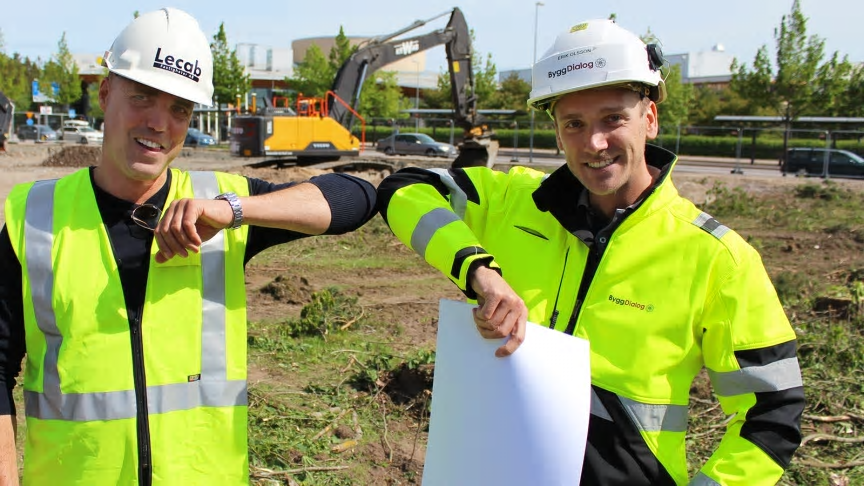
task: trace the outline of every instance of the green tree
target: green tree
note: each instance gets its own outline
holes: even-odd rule
[[[329,55],[329,63],[334,74],[334,78],[339,69],[357,50],[357,46],[352,46],[349,39],[345,34],[343,26],[340,26],[339,32],[335,38],[334,46],[331,49]]]
[[[78,67],[68,48],[65,31],[63,32],[57,46],[57,51],[44,66],[40,85],[46,87],[45,92],[49,93],[56,103],[66,108],[81,98],[81,88]],[[56,94],[51,87],[52,82],[57,84],[58,88]]]
[[[88,84],[89,104],[89,116],[91,119],[102,118],[104,117],[104,112],[99,103],[99,88],[103,78],[104,80],[105,75],[99,76],[96,82]]]
[[[671,65],[667,64],[660,70],[665,81],[667,96],[664,102],[657,106],[661,124],[675,126],[687,123],[690,108],[693,98],[693,85],[682,83],[681,65]],[[644,35],[640,36],[641,40],[647,44],[661,44],[659,38],[653,33],[649,27]]]
[[[497,109],[508,109],[517,110],[521,112],[527,112],[527,100],[529,96],[531,88],[530,84],[522,79],[514,72],[502,81],[499,88],[494,94],[490,108]]]
[[[822,65],[825,41],[816,35],[807,36],[807,19],[801,10],[799,0],[794,0],[789,14],[782,17],[779,27],[775,29],[776,56],[773,64],[769,57],[767,47],[763,45],[757,53],[752,69],[735,59],[732,66],[732,89],[749,101],[751,114],[757,114],[760,109],[766,109],[775,114],[793,119],[802,115],[821,115],[824,102],[834,103],[829,98],[844,90],[844,86],[838,86],[842,81],[842,72],[848,72],[845,59],[839,62],[836,52],[826,66]]]
[[[306,52],[303,60],[296,66],[292,77],[286,80],[290,87],[298,93],[308,96],[323,97],[331,87],[335,76],[335,72],[319,47],[313,44]]]
[[[478,100],[477,104],[478,108],[490,108],[493,103],[496,92],[498,88],[497,77],[497,68],[493,60],[491,53],[485,56],[485,63],[481,62],[481,55],[475,55],[472,62],[474,73],[474,93]],[[472,42],[475,35],[472,30]]]
[[[324,97],[332,86],[339,69],[359,48],[351,45],[350,40],[345,34],[342,26],[334,40],[334,45],[326,58],[318,46],[313,44],[307,51],[303,60],[294,68],[294,76],[286,80],[292,90],[305,96]],[[395,73],[376,71],[368,74],[361,90],[358,106],[359,112],[364,118],[381,117],[389,118],[398,116],[400,110],[409,108],[408,100],[404,98],[396,81]]]
[[[497,89],[497,68],[493,60],[491,53],[484,56],[476,50],[472,50],[472,71],[474,80],[473,93],[468,86],[468,95],[474,94],[477,98],[477,108],[491,108],[495,103],[494,99]],[[429,108],[452,108],[451,84],[449,72],[443,72],[438,75],[437,89],[428,91],[423,94],[423,98]],[[471,29],[472,44],[476,36]]]
[[[214,98],[223,103],[232,103],[236,98],[237,94],[244,95],[248,92],[251,86],[250,76],[246,73],[237,56],[236,48],[232,51],[229,47],[223,21],[210,44],[213,57],[213,66]]]
[[[303,60],[295,68],[293,77],[287,79],[288,84],[297,92],[307,96],[323,97],[332,86],[339,68],[357,51],[357,46],[351,46],[350,42],[341,25],[339,32],[334,39],[334,45],[326,58],[320,48],[314,44],[307,50]]]
[[[860,65],[854,67],[849,79],[845,95],[843,98],[843,113],[851,117],[860,117],[864,116],[864,65]]]
[[[39,79],[41,71],[37,63],[26,57],[22,58],[18,53],[7,55],[0,46],[0,90],[16,105],[16,111],[26,111],[30,109],[32,102],[32,90],[31,81]]]
[[[730,84],[730,89],[747,102],[747,114],[756,114],[761,108],[774,106],[775,102],[768,97],[774,88],[774,74],[771,60],[769,56],[767,46],[763,45],[756,53],[751,71],[735,57],[731,66],[732,76]]]
[[[396,118],[400,116],[400,112],[411,107],[411,101],[403,95],[397,83],[396,72],[379,71],[375,73],[365,81],[359,105],[359,111],[366,119],[377,118]]]
[[[830,59],[819,67],[816,74],[812,101],[814,106],[819,107],[818,115],[829,116],[848,116],[848,110],[853,107],[849,105],[847,95],[855,69],[846,56],[841,59],[836,51]]]
[[[681,66],[676,64],[663,68],[664,73],[667,96],[664,102],[658,105],[658,111],[661,124],[674,126],[687,124],[690,110],[694,95],[692,84],[686,84],[682,82],[681,70]]]
[[[693,88],[693,99],[689,110],[688,125],[695,126],[708,126],[717,124],[713,119],[719,115],[746,115],[748,111],[748,103],[737,93],[726,87],[719,89],[709,86],[700,85]]]

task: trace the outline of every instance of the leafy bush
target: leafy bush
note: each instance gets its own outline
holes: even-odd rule
[[[844,191],[831,180],[826,180],[821,184],[809,183],[797,186],[795,189],[795,193],[796,197],[804,199],[819,199],[831,201],[842,200]]]
[[[809,278],[806,274],[797,272],[784,271],[775,276],[772,280],[774,286],[780,300],[785,305],[793,304],[801,299],[806,297],[808,293],[809,282]]]
[[[715,217],[732,216],[753,215],[756,207],[755,200],[753,196],[748,193],[741,187],[736,187],[730,190],[723,182],[715,181],[713,186],[706,193],[706,201],[701,205],[701,209]]]

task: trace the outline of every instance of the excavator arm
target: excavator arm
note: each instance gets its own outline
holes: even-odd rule
[[[491,133],[477,114],[472,65],[472,48],[470,34],[464,15],[458,7],[454,9],[424,21],[420,20],[391,34],[375,38],[360,47],[340,68],[330,90],[345,101],[356,111],[364,81],[375,71],[386,65],[414,54],[443,44],[446,50],[451,86],[451,97],[453,105],[455,124],[463,129],[463,140],[460,144],[460,154],[454,162],[453,167],[463,167],[477,165],[492,165],[498,142],[491,141]],[[395,40],[393,39],[450,13],[450,18],[445,28],[420,36]],[[354,121],[352,112],[346,106],[329,99],[329,115],[349,130]]]

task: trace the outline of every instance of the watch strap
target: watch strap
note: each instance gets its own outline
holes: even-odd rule
[[[237,229],[243,224],[243,213],[239,198],[234,192],[227,192],[218,195],[214,199],[224,200],[228,202],[233,212],[233,220],[230,227],[232,229]]]

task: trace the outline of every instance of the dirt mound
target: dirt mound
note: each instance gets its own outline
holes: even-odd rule
[[[59,152],[55,152],[42,162],[41,166],[52,167],[73,167],[78,168],[98,165],[101,157],[101,147],[70,146],[62,148]]]
[[[262,287],[259,291],[263,294],[268,295],[275,300],[296,305],[307,303],[310,299],[312,292],[312,288],[305,277],[279,275],[272,281]]]

